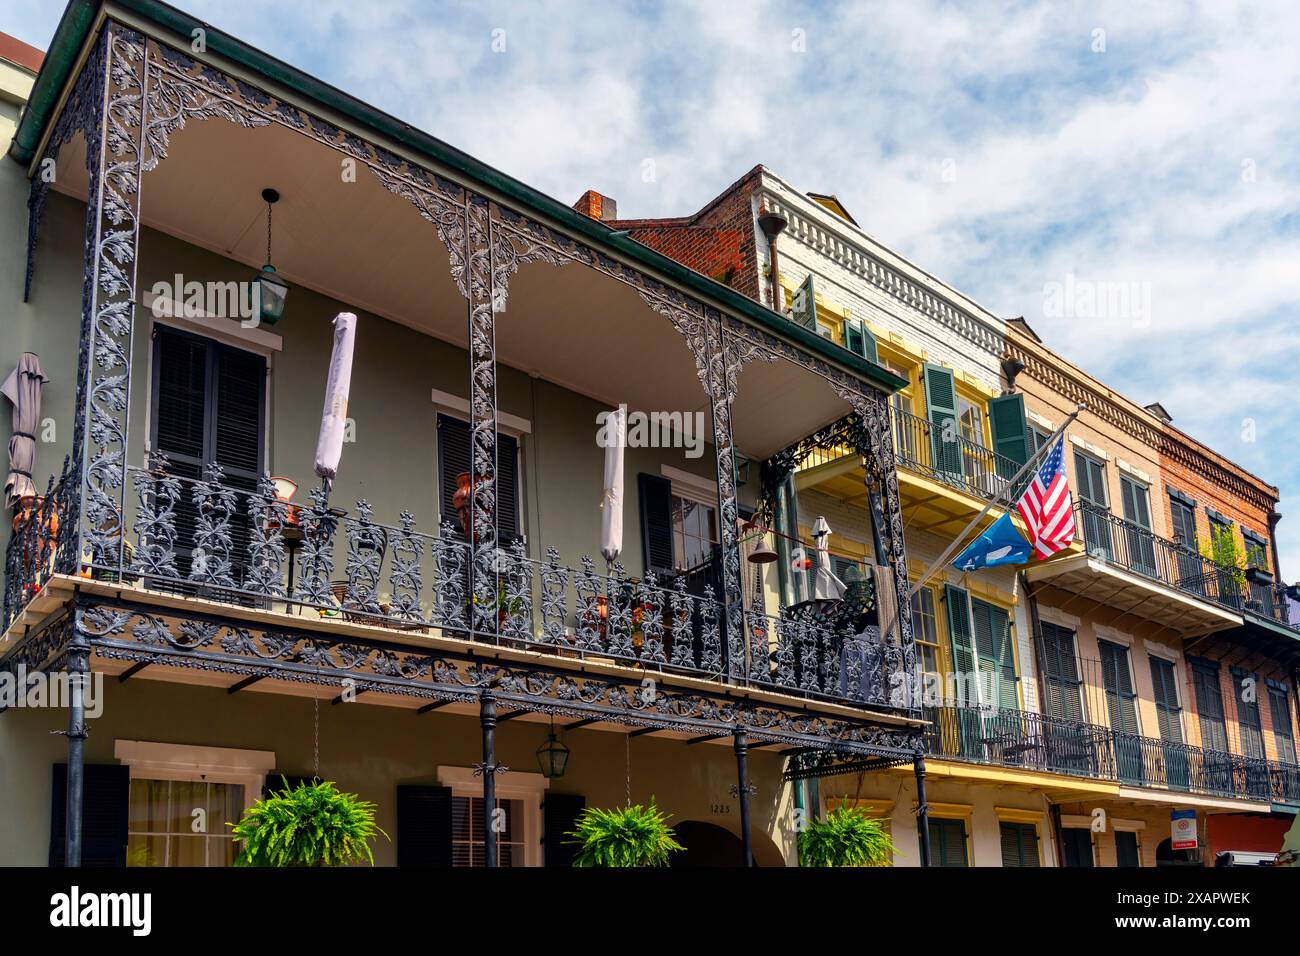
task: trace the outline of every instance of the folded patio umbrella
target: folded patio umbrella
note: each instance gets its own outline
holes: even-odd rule
[[[626,440],[626,416],[624,406],[607,413],[603,435],[605,445],[604,480],[601,504],[601,514],[602,520],[600,550],[606,561],[611,563],[618,558],[622,549],[623,531],[624,460]]]
[[[32,476],[36,451],[35,432],[39,425],[43,385],[47,380],[42,371],[38,355],[26,351],[21,357],[17,366],[0,387],[0,391],[13,404],[12,433],[8,446],[10,467],[5,484],[6,507],[13,507],[21,498],[37,494]]]
[[[345,431],[357,318],[352,312],[338,313],[333,321],[334,339],[328,374],[322,418],[315,457],[315,473],[330,484],[336,476],[340,461]]]
[[[819,516],[813,526],[812,533],[818,556],[813,592],[814,599],[842,599],[846,589],[844,583],[832,572],[828,543],[831,530],[824,517]]]

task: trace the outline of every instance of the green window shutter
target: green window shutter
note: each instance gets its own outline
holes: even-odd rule
[[[1020,468],[1028,461],[1030,445],[1028,424],[1026,419],[1023,395],[1016,393],[992,399],[988,402],[988,408],[994,451],[1008,461],[997,461],[999,477],[1010,480]],[[1011,467],[1012,461],[1016,467]]]
[[[1282,761],[1293,764],[1297,763],[1297,758],[1287,691],[1285,685],[1280,686],[1270,682],[1268,689],[1273,728],[1279,757]]]
[[[1159,724],[1159,728],[1162,740],[1181,743],[1182,739],[1180,716],[1180,709],[1175,681],[1174,666],[1169,662],[1157,657],[1149,656],[1154,695]]]
[[[975,672],[975,662],[974,647],[971,630],[969,597],[965,590],[952,585],[945,585],[945,600],[953,665],[956,672],[960,674],[969,674]]]
[[[958,475],[962,472],[959,445],[957,439],[959,432],[956,413],[956,392],[954,376],[952,370],[925,362],[922,375],[927,406],[927,416],[931,426],[932,465],[938,473]]]
[[[1244,756],[1252,758],[1262,759],[1265,755],[1263,744],[1261,718],[1258,699],[1260,681],[1254,673],[1238,668],[1232,667],[1231,672],[1235,694],[1235,704],[1237,712],[1242,751]],[[1254,680],[1253,700],[1246,700],[1246,682],[1249,678]]]
[[[662,581],[665,576],[671,576],[675,567],[672,519],[672,488],[670,480],[657,475],[642,472],[638,476],[638,491],[642,537],[643,565],[646,572],[654,570]]]
[[[814,332],[817,331],[814,276],[810,273],[805,280],[793,294],[791,306],[791,318],[798,324]]]
[[[863,321],[849,317],[844,323],[845,346],[851,351],[875,363],[879,364],[877,340]]]
[[[1000,708],[1014,710],[1019,709],[1019,705],[1013,636],[1009,614],[1005,609],[995,606],[991,606],[990,616],[993,632],[996,671],[998,675],[998,704]]]
[[[966,836],[964,821],[951,819],[931,818],[929,824],[931,843],[931,857],[933,865],[943,867],[967,867]]]
[[[1141,867],[1138,847],[1137,834],[1132,831],[1115,831],[1115,841],[1118,867]]]
[[[1002,863],[1003,867],[1036,867],[1040,865],[1037,844],[1037,829],[1033,824],[1023,823],[1000,822],[1000,833]]]
[[[1151,521],[1149,507],[1149,496],[1146,488],[1130,478],[1126,475],[1121,475],[1120,479],[1124,514],[1125,519],[1151,531]]]
[[[1047,708],[1050,716],[1064,719],[1083,720],[1078,667],[1074,651],[1074,633],[1068,629],[1043,621],[1040,625],[1042,636],[1040,647],[1043,653],[1047,684]]]
[[[1098,641],[1101,660],[1104,688],[1107,697],[1111,729],[1118,732],[1136,734],[1138,729],[1131,674],[1128,667],[1128,648],[1106,641]]]
[[[1227,743],[1224,708],[1219,680],[1219,669],[1217,663],[1197,659],[1192,665],[1192,670],[1202,737],[1202,747],[1207,750],[1222,752],[1227,752]]]

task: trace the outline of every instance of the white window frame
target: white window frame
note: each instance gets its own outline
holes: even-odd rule
[[[524,855],[524,865],[530,867],[543,866],[542,836],[543,832],[542,802],[550,781],[539,773],[504,771],[496,776],[496,797],[500,800],[517,800],[523,804],[524,810],[522,822]],[[451,789],[453,797],[480,798],[484,795],[482,777],[475,777],[473,768],[456,766],[438,766],[437,771],[438,784]]]

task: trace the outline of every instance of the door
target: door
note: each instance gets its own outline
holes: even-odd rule
[[[1075,456],[1075,468],[1080,499],[1083,504],[1080,509],[1085,543],[1089,552],[1109,561],[1113,560],[1114,554],[1108,510],[1108,500],[1106,492],[1104,464],[1076,451]]]
[[[1127,565],[1133,570],[1151,577],[1157,577],[1156,556],[1152,531],[1148,488],[1126,475],[1120,475],[1120,482],[1124,517],[1127,524],[1125,531],[1127,549]]]
[[[205,478],[209,465],[216,464],[223,470],[222,485],[240,492],[252,492],[264,467],[266,360],[261,356],[196,335],[159,325],[154,331],[150,424],[150,449],[166,459],[169,473],[183,480],[175,512],[177,566],[183,578],[191,573],[196,536],[200,531],[200,510],[193,500],[196,479]],[[251,538],[247,495],[239,494],[228,526],[229,542],[219,535],[207,538],[206,557],[219,562],[228,559],[236,588],[242,585]]]

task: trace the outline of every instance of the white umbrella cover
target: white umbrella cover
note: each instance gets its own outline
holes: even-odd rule
[[[813,592],[814,599],[842,599],[847,587],[832,571],[828,546],[828,541],[831,529],[823,516],[819,516],[813,526],[812,533],[818,556]]]
[[[626,440],[626,408],[621,406],[607,414],[605,426],[601,433],[605,444],[604,479],[601,506],[602,521],[600,551],[608,563],[617,560],[622,550],[623,536],[624,462]]]
[[[10,468],[5,484],[6,507],[13,507],[21,498],[37,494],[32,477],[36,451],[36,431],[39,424],[43,384],[48,380],[43,374],[38,355],[24,351],[17,366],[0,387],[0,392],[13,404],[12,423],[12,434],[8,445]]]
[[[327,381],[323,411],[314,464],[316,474],[324,480],[331,482],[336,476],[341,457],[346,424],[357,316],[349,312],[341,312],[333,319],[334,339]]]

